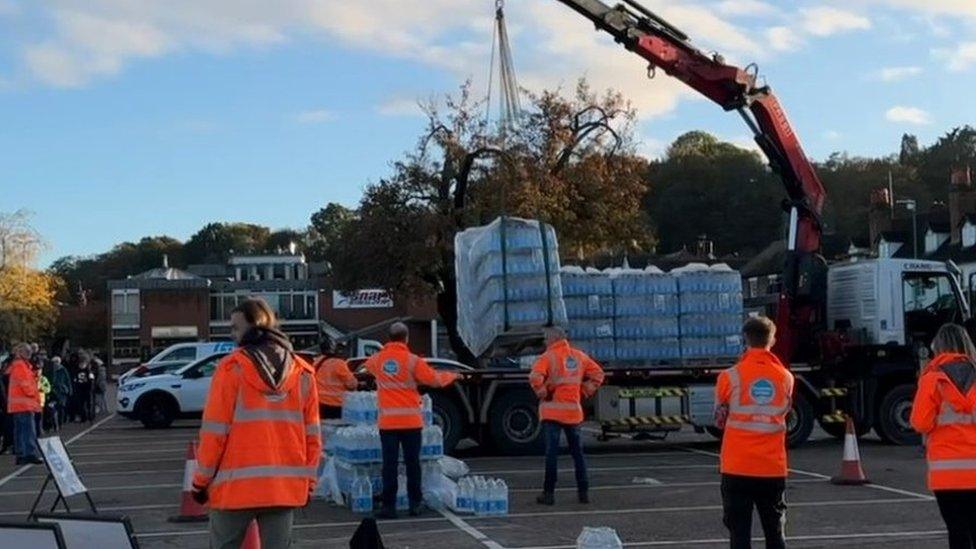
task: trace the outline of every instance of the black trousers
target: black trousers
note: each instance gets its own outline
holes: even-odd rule
[[[784,530],[786,506],[784,495],[785,489],[785,478],[772,478],[750,477],[722,474],[721,489],[723,504],[723,521],[730,533],[730,548],[735,549],[751,549],[753,507],[758,513],[765,537],[767,549],[781,549],[786,547]]]
[[[342,406],[333,406],[325,404],[319,404],[320,412],[320,419],[324,420],[327,419],[341,419],[342,415]]]
[[[941,514],[948,530],[949,544],[949,549],[971,549],[976,547],[976,490],[936,490],[934,494]]]
[[[396,496],[398,488],[398,472],[399,450],[402,446],[407,482],[407,489],[410,507],[418,506],[422,501],[422,481],[420,459],[422,440],[422,429],[389,429],[380,431],[382,450],[382,477],[383,481],[382,502],[383,509],[394,510],[396,506]]]

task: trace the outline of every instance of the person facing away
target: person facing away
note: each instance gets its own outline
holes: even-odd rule
[[[192,482],[192,497],[200,503],[210,502],[210,547],[214,549],[238,549],[252,520],[257,520],[262,547],[272,549],[286,548],[291,544],[294,509],[305,506],[314,487],[322,449],[317,395],[312,367],[294,353],[286,335],[278,330],[275,315],[266,302],[260,299],[246,299],[231,312],[231,335],[239,347],[219,362],[213,376],[203,414],[196,469]]]
[[[411,352],[408,347],[409,330],[405,324],[397,322],[390,326],[388,343],[366,361],[365,368],[376,380],[378,404],[378,425],[382,449],[382,506],[376,517],[391,519],[396,517],[396,495],[398,488],[398,456],[401,448],[406,472],[410,516],[418,516],[422,511],[422,484],[420,460],[423,423],[421,395],[418,391],[418,385],[440,388],[448,386],[457,379],[458,373],[435,370],[422,358]]]
[[[716,426],[724,430],[721,447],[721,490],[723,505],[723,521],[730,533],[730,546],[734,549],[751,547],[753,507],[757,510],[765,537],[767,549],[785,548],[785,483],[787,475],[786,434],[786,419],[792,404],[794,377],[770,350],[774,344],[776,327],[770,319],[755,316],[747,320],[742,328],[747,349],[737,364],[719,374],[715,390]]]
[[[17,465],[42,463],[36,443],[35,415],[41,412],[41,399],[37,377],[30,361],[31,347],[26,344],[17,344],[13,349],[14,360],[10,363],[7,396],[7,412],[12,417],[14,445]]]
[[[345,393],[357,389],[358,381],[350,370],[346,361],[338,355],[335,341],[330,337],[326,335],[320,344],[321,356],[315,361],[316,381],[320,406],[320,418],[325,419],[340,419]]]
[[[580,426],[584,418],[580,399],[593,396],[604,380],[604,372],[598,364],[583,352],[570,346],[563,328],[551,327],[545,330],[547,349],[533,365],[529,378],[530,385],[540,400],[539,411],[545,443],[545,473],[542,494],[537,497],[537,504],[554,505],[554,492],[557,479],[557,465],[560,435],[565,433],[569,450],[574,462],[579,503],[589,503],[588,479],[580,432]]]
[[[93,412],[100,413],[108,413],[108,408],[106,396],[108,388],[108,374],[106,364],[97,356],[93,356],[92,361],[92,373],[94,377],[93,386]]]
[[[929,489],[933,491],[941,514],[946,525],[951,549],[976,548],[976,348],[963,327],[955,324],[946,324],[939,329],[930,346],[935,356],[924,369],[919,380],[910,418],[911,426],[926,438],[927,480]]]
[[[57,424],[60,425],[64,424],[67,418],[67,407],[72,394],[72,387],[71,376],[67,369],[63,364],[60,356],[54,356],[51,360],[51,365],[50,372],[52,387],[52,393],[57,415]]]

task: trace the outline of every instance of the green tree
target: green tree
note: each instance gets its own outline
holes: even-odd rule
[[[918,165],[918,173],[921,185],[925,187],[929,195],[943,199],[947,193],[949,186],[950,175],[953,169],[967,166],[976,168],[976,128],[969,126],[965,126],[952,129],[920,154]]]
[[[330,203],[313,213],[310,220],[310,225],[307,231],[308,241],[308,249],[307,253],[310,260],[333,262],[337,256],[341,235],[347,230],[349,226],[357,217],[357,212],[337,203]]]
[[[266,250],[271,234],[270,228],[248,223],[234,223],[214,222],[206,225],[196,233],[190,237],[184,246],[185,261],[190,264],[199,263],[223,263],[233,254],[253,254],[260,253]]]

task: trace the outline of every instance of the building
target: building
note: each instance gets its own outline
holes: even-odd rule
[[[288,334],[297,349],[314,347],[324,332],[336,338],[359,338],[383,341],[386,327],[392,320],[403,320],[410,326],[413,345],[418,352],[433,354],[443,347],[444,335],[436,320],[436,307],[433,299],[415,301],[397,300],[384,290],[367,289],[350,292],[336,291],[326,275],[327,269],[324,264],[307,263],[302,254],[285,253],[251,256],[233,256],[224,264],[189,265],[185,270],[170,267],[165,258],[161,267],[108,283],[111,305],[109,309],[110,320],[109,355],[114,369],[120,370],[146,360],[169,345],[181,342],[230,340],[230,312],[242,301],[250,297],[261,297],[276,311],[283,331]]]

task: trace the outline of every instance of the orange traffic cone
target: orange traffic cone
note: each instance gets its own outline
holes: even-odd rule
[[[862,468],[857,439],[854,423],[852,418],[848,417],[846,421],[846,430],[842,462],[840,474],[831,479],[832,484],[845,485],[862,485],[870,482],[867,478]]]
[[[240,549],[261,549],[261,544],[258,523],[253,518],[249,525]]]
[[[174,517],[169,518],[169,522],[204,522],[208,520],[207,511],[206,507],[197,503],[192,497],[192,478],[197,467],[196,452],[196,445],[195,441],[191,441],[188,445],[184,472],[183,485],[179,515]]]

